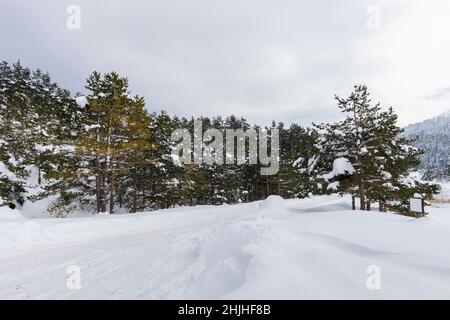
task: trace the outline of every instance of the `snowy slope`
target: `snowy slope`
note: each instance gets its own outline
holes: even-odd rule
[[[81,298],[194,299],[198,298],[215,299],[235,298],[240,299],[287,299],[332,298],[345,299],[450,298],[450,250],[446,247],[450,241],[450,205],[430,208],[431,213],[427,218],[415,219],[389,214],[371,213],[349,210],[349,200],[333,196],[301,200],[289,200],[273,199],[250,204],[180,208],[142,214],[63,219],[26,219],[5,210],[0,211],[0,298]],[[367,267],[377,264],[381,271],[381,290],[369,290],[366,285]],[[79,266],[81,271],[81,290],[71,290],[66,287],[67,268],[72,265]]]
[[[405,136],[414,139],[418,136],[418,140],[413,144],[417,147],[424,150],[425,154],[422,156],[420,168],[424,173],[424,177],[428,179],[445,179],[450,180],[450,110],[439,116],[410,125],[405,128]]]
[[[445,181],[443,182],[439,182],[441,189],[438,195],[435,195],[433,198],[433,202],[440,203],[446,203],[450,204],[450,181]]]

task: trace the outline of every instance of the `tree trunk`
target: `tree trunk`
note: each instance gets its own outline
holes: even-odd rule
[[[132,171],[131,176],[132,174],[132,182],[133,180],[132,189],[132,206],[131,211],[132,213],[136,213],[137,211],[137,201],[138,196],[139,184],[137,180],[137,175],[135,171]]]
[[[104,163],[103,162],[101,166],[100,177],[100,212],[104,213],[105,212],[107,211],[106,192],[106,172],[105,168],[106,164]]]
[[[355,196],[352,195],[352,210],[356,210],[355,200]]]
[[[96,178],[96,209],[97,213],[99,213],[101,209],[100,202],[101,202],[100,189],[100,178],[99,173],[97,173]],[[97,167],[98,169],[98,164]]]
[[[139,180],[142,186],[142,208],[146,208],[146,191],[145,184],[142,180],[141,178],[140,180]]]
[[[133,207],[132,212],[135,213],[137,212],[137,193],[138,187],[135,183],[135,185],[133,192]]]
[[[114,194],[115,186],[115,181],[114,170],[112,167],[111,172],[110,190],[109,203],[109,210],[110,214],[112,214],[114,210],[114,202],[115,192]]]
[[[103,175],[102,179],[101,194],[101,212],[103,213],[107,211],[106,186],[106,179]]]
[[[365,193],[364,184],[361,177],[360,176],[358,186],[359,190],[360,202],[360,210],[365,210],[366,204]]]
[[[41,167],[39,164],[38,169],[38,184],[40,187],[41,183]]]

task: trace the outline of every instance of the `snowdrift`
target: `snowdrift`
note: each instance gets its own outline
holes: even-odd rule
[[[389,214],[348,210],[350,200],[332,196],[300,200],[284,200],[278,197],[270,197],[265,201],[249,204],[180,208],[140,214],[100,216],[65,219],[27,219],[8,209],[0,211],[0,298],[41,299],[133,299],[309,299],[313,298],[328,299],[450,299],[450,251],[445,247],[450,241],[450,206],[444,204],[430,208],[431,214],[425,218],[417,219]],[[81,289],[74,290],[67,287],[68,271],[72,265],[80,269]],[[380,269],[380,289],[370,289],[367,285],[373,265]]]

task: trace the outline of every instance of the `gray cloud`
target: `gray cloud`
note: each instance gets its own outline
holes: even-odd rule
[[[450,96],[450,87],[445,87],[447,88],[441,88],[437,90],[432,94],[424,97],[424,99],[429,100],[434,100],[438,99],[449,98]]]
[[[208,0],[128,1],[109,0],[91,1],[86,0],[58,1],[1,1],[0,33],[3,59],[12,62],[20,58],[25,65],[49,71],[54,79],[74,92],[83,91],[84,80],[94,69],[103,72],[115,70],[129,77],[133,92],[145,96],[150,110],[164,109],[173,114],[184,115],[210,115],[235,113],[252,121],[267,123],[271,120],[304,123],[334,120],[340,116],[333,99],[333,93],[348,94],[354,84],[365,83],[373,88],[374,98],[388,104],[399,104],[398,111],[404,122],[416,120],[406,107],[420,100],[420,92],[414,92],[415,97],[408,96],[408,102],[403,106],[404,92],[398,92],[395,70],[399,59],[390,50],[396,38],[391,36],[399,29],[397,24],[416,8],[407,1],[317,1],[212,1]],[[70,31],[66,27],[66,9],[71,3],[81,7],[82,29]],[[366,25],[368,6],[376,3],[382,8],[381,31],[369,30]],[[440,105],[430,108],[437,111],[444,108]],[[416,117],[425,115],[419,112]]]

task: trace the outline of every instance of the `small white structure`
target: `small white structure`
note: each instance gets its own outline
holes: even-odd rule
[[[412,197],[414,198],[410,198],[410,211],[413,213],[423,215],[425,214],[424,207],[424,202],[423,198],[419,197]]]

